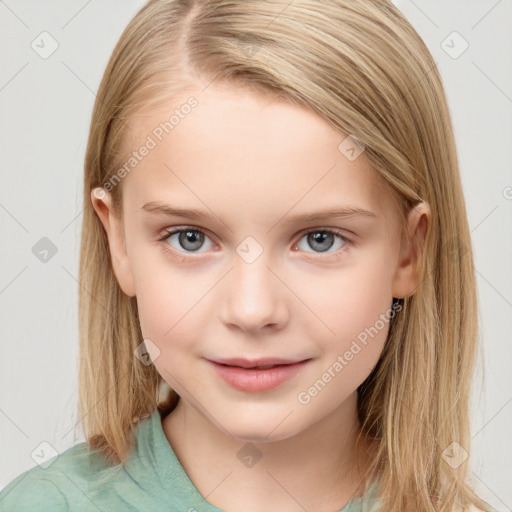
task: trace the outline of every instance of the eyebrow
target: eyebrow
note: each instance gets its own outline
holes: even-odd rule
[[[333,208],[315,212],[299,214],[294,216],[283,215],[286,219],[282,222],[286,225],[296,223],[327,220],[333,218],[346,218],[359,216],[373,218],[377,218],[376,214],[366,209],[355,207],[344,207],[340,208]],[[219,219],[224,222],[223,216],[219,216],[207,211],[177,207],[157,201],[153,201],[143,205],[141,209],[150,213],[168,216],[188,218],[195,220],[207,219],[215,222]]]

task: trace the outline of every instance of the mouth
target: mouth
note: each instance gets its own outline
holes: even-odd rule
[[[270,390],[280,386],[298,374],[301,370],[311,359],[299,360],[281,360],[283,359],[264,360],[228,359],[230,360],[207,360],[214,370],[217,376],[221,378],[224,382],[239,390],[249,392],[261,392]]]
[[[286,366],[301,363],[310,359],[296,359],[272,358],[262,358],[250,360],[243,358],[221,358],[219,359],[212,359],[211,361],[224,366],[237,367],[247,369],[270,369],[279,366]]]

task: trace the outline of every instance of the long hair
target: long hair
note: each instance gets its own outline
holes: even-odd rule
[[[426,44],[399,10],[387,0],[152,0],[143,6],[126,27],[108,62],[93,110],[85,161],[83,223],[80,258],[80,347],[79,412],[88,444],[114,464],[125,464],[134,442],[133,429],[137,419],[158,409],[163,416],[173,409],[180,398],[165,383],[153,365],[144,365],[134,353],[143,341],[135,298],[125,296],[116,280],[111,263],[107,236],[90,203],[91,190],[112,181],[124,161],[123,148],[130,136],[129,120],[138,110],[173,97],[192,84],[222,81],[253,89],[311,109],[343,134],[350,134],[364,145],[364,154],[394,200],[401,217],[404,242],[407,213],[422,201],[430,205],[432,216],[420,256],[421,281],[413,295],[399,299],[400,312],[392,319],[386,343],[376,367],[358,389],[358,411],[362,432],[377,449],[371,467],[379,472],[379,496],[383,511],[450,511],[464,509],[472,504],[483,509],[490,506],[471,489],[469,465],[470,439],[470,395],[478,345],[477,301],[472,248],[451,121],[441,77]],[[121,217],[122,183],[110,192]]]

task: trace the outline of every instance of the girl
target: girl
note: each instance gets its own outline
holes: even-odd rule
[[[469,397],[477,344],[476,294],[471,245],[451,123],[440,76],[426,45],[401,13],[389,1],[307,0],[151,0],[134,16],[114,50],[101,83],[93,112],[85,163],[84,210],[80,268],[80,315],[81,335],[80,412],[87,440],[17,477],[0,494],[0,510],[205,511],[447,511],[492,510],[472,489],[469,480]]]

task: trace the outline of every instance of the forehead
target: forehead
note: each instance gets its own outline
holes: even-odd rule
[[[380,212],[390,208],[390,198],[384,194],[377,174],[371,167],[363,152],[353,160],[354,152],[347,154],[347,147],[355,147],[352,140],[309,109],[269,95],[230,84],[214,82],[205,89],[193,87],[147,111],[141,110],[129,122],[131,136],[124,145],[126,158],[146,146],[152,146],[123,180],[123,201],[139,208],[147,201],[182,198],[188,203],[212,209],[238,211],[240,215],[256,207],[275,216],[277,204],[284,211],[297,205],[303,207],[327,204],[353,205]]]

